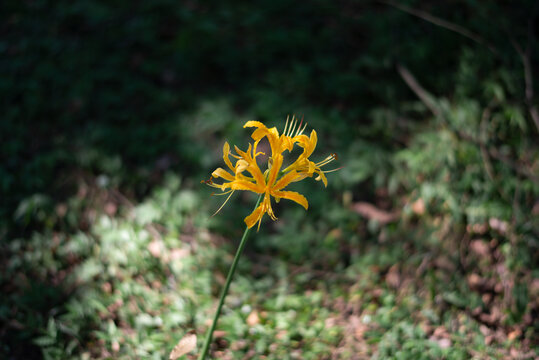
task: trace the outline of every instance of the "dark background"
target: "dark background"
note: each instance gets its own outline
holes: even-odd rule
[[[200,182],[222,163],[220,153],[224,140],[245,149],[250,135],[241,125],[252,118],[282,129],[287,115],[302,116],[319,135],[318,159],[336,151],[342,170],[328,175],[329,188],[310,180],[296,186],[311,202],[308,213],[285,201],[276,206],[278,222],[265,221],[249,247],[237,291],[252,308],[246,315],[232,305],[223,326],[227,334],[213,348],[232,358],[285,358],[294,348],[300,358],[419,357],[522,356],[532,358],[537,341],[539,221],[539,118],[537,114],[538,8],[534,1],[317,1],[295,4],[285,1],[35,1],[4,1],[0,6],[0,152],[0,247],[1,251],[0,354],[10,359],[79,357],[104,358],[164,357],[185,331],[195,328],[202,334],[244,222],[255,200],[248,196],[235,196],[217,217],[209,217],[220,204]],[[187,247],[189,264],[182,274],[192,278],[190,297],[177,290],[178,270],[150,250],[156,241],[170,251]],[[304,306],[266,304],[266,298],[277,298],[277,264],[293,286],[279,296],[308,303],[313,291],[323,299]],[[139,314],[170,318],[169,294],[191,305],[176,310],[181,321],[145,324]],[[244,316],[266,312],[257,325],[266,330],[253,335],[233,315]],[[136,254],[121,260],[104,256],[108,245]],[[120,287],[132,282],[156,291],[150,296]],[[292,325],[285,336],[274,329],[280,320]],[[278,320],[291,309],[307,318]],[[314,335],[309,332],[316,318],[325,323]],[[127,306],[135,295],[145,305]]]

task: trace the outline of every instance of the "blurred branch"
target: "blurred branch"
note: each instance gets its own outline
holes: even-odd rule
[[[500,55],[499,54],[495,47],[479,35],[461,26],[440,18],[436,17],[431,14],[421,10],[414,9],[390,0],[379,0],[380,2],[394,7],[402,11],[422,19],[433,24],[457,33],[482,45],[487,47],[490,51],[496,55]]]
[[[481,120],[480,127],[480,131],[481,141],[479,141],[479,145],[482,158],[485,170],[491,181],[495,181],[495,177],[493,167],[490,158],[489,154],[484,143],[486,136],[486,132],[487,122],[490,117],[493,106],[494,108],[495,101],[491,101],[488,106],[484,109]]]
[[[400,212],[396,211],[390,212],[380,209],[369,203],[365,202],[357,202],[350,208],[355,212],[365,217],[370,220],[375,220],[384,225],[398,220],[400,216]]]
[[[405,82],[424,104],[436,117],[440,118],[455,135],[461,140],[468,141],[475,144],[480,147],[485,165],[488,174],[493,180],[492,166],[489,157],[499,160],[519,174],[524,176],[536,182],[539,182],[539,178],[525,166],[517,161],[510,158],[500,153],[496,147],[487,147],[486,142],[482,139],[478,139],[464,132],[454,128],[444,116],[441,110],[436,103],[434,98],[428,91],[424,89],[406,67],[400,64],[396,64],[397,70]],[[483,123],[489,117],[493,103],[491,103],[483,113],[482,120]],[[484,156],[483,151],[486,151]]]
[[[397,70],[405,82],[410,88],[419,98],[428,109],[437,117],[441,118],[442,116],[441,111],[435,102],[434,97],[423,88],[417,81],[413,75],[409,72],[407,68],[398,63],[396,65]]]
[[[523,65],[524,70],[525,88],[525,97],[529,112],[531,116],[538,131],[539,131],[539,112],[536,106],[534,105],[533,100],[534,95],[533,84],[532,68],[531,63],[531,44],[533,41],[533,23],[531,20],[530,22],[528,39],[528,43],[525,50],[517,43],[513,37],[510,37],[510,41],[520,57]]]

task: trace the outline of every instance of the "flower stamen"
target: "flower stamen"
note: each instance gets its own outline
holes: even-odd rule
[[[235,190],[228,190],[228,191],[221,193],[213,193],[210,195],[215,196],[220,196],[227,195]]]
[[[207,180],[201,180],[200,183],[204,183],[208,185],[213,185],[212,176],[209,176],[211,177]]]
[[[231,193],[230,194],[225,201],[219,208],[211,217],[215,216],[226,204],[229,200],[233,194],[235,190],[231,190],[225,193],[221,194],[218,195],[225,195],[229,193]]]
[[[302,131],[298,131],[296,135],[297,136],[302,135],[308,124],[309,123],[305,123],[304,127],[300,130]]]
[[[326,165],[331,162],[337,159],[334,153],[323,160],[317,163],[314,164],[319,167]]]
[[[329,173],[337,171],[342,169],[343,167],[342,165],[341,167],[335,169],[329,170],[325,170],[321,172],[325,173]]]
[[[297,120],[294,114],[293,116],[290,128],[289,129],[289,134],[288,132],[287,136],[291,137],[291,136],[296,128],[297,122]]]

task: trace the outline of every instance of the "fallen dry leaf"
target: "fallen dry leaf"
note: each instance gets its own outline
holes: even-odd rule
[[[468,276],[468,286],[469,284],[470,288],[475,289],[479,288],[484,282],[484,280],[477,274],[473,273]]]
[[[522,331],[521,330],[517,328],[509,333],[507,337],[509,341],[513,341],[522,335]]]
[[[398,265],[393,265],[389,269],[385,279],[387,284],[391,287],[396,289],[397,288],[398,288],[401,282],[401,278],[400,273],[398,267]]]
[[[104,210],[107,215],[112,216],[116,214],[117,210],[118,209],[116,204],[112,202],[107,202],[104,207]]]
[[[175,261],[186,257],[189,256],[190,252],[190,250],[185,248],[175,248],[170,251],[170,255],[169,260]]]
[[[446,338],[441,338],[443,339],[438,339],[437,342],[441,349],[446,349],[450,347],[451,347],[452,343],[450,339]]]
[[[428,338],[432,341],[433,341],[437,342],[439,346],[443,349],[445,349],[451,347],[452,343],[450,339],[449,338],[450,336],[446,328],[442,326],[440,326],[435,328],[433,334]]]
[[[434,265],[439,268],[443,270],[445,270],[449,272],[455,271],[456,267],[455,263],[449,258],[447,256],[441,255],[434,260]]]
[[[448,333],[446,328],[442,326],[437,326],[439,327],[436,327],[433,333],[433,336],[437,338],[442,338],[448,336]]]
[[[486,224],[484,223],[477,223],[475,224],[468,224],[466,227],[468,233],[481,234],[479,235],[485,234],[488,230],[488,228]]]
[[[536,216],[539,215],[539,201],[536,201],[536,202],[533,207],[532,210],[532,214]]]
[[[180,357],[195,349],[196,347],[197,339],[196,335],[194,331],[190,331],[182,338],[174,348],[170,354],[169,360],[175,360]]]
[[[507,232],[508,224],[507,222],[496,218],[490,218],[489,221],[489,225],[492,229],[497,231],[502,234],[504,234]]]
[[[485,241],[481,240],[473,240],[470,244],[470,248],[472,252],[481,257],[485,257],[489,255],[490,249],[489,245]]]
[[[400,214],[397,212],[389,212],[380,209],[369,203],[365,202],[358,202],[352,205],[352,210],[368,219],[377,221],[381,224],[385,224],[390,223],[395,221],[399,218]]]
[[[221,338],[224,338],[227,334],[227,332],[222,330],[215,330],[213,334],[213,338],[217,339]]]
[[[411,208],[413,212],[417,215],[423,215],[425,212],[425,204],[422,198],[420,198],[418,199],[412,203]]]
[[[62,218],[66,215],[68,208],[66,204],[62,203],[61,203],[57,205],[55,209],[57,214],[60,218]]]
[[[532,297],[537,297],[539,294],[539,278],[537,278],[532,280],[530,285],[529,286],[529,290]]]
[[[257,312],[254,309],[248,316],[246,321],[249,326],[254,326],[260,323],[260,320]]]
[[[148,247],[147,247],[152,256],[159,258],[164,249],[164,245],[161,241],[154,239],[148,245]]]

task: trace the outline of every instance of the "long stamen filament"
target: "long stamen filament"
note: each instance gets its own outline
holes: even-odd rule
[[[329,159],[316,163],[314,164],[319,167],[324,166],[333,161],[334,159],[332,158],[330,159]]]
[[[337,171],[342,169],[343,168],[342,166],[340,167],[335,169],[322,171],[324,173],[328,173]]]
[[[292,127],[294,120],[294,116],[293,116],[288,125],[287,131],[285,133],[286,136],[289,136],[290,131]]]
[[[236,190],[228,190],[228,191],[221,193],[213,193],[210,195],[215,196],[220,196],[227,195],[232,192]]]
[[[315,164],[316,165],[320,167],[321,166],[323,166],[335,160],[336,160],[337,157],[336,154],[332,154],[325,159]]]
[[[233,194],[234,192],[234,190],[232,190],[231,189],[230,194],[225,201],[221,206],[211,217],[215,216],[226,204],[229,200]],[[223,193],[222,195],[224,195]]]
[[[208,183],[207,184],[207,185],[215,188],[222,189],[222,184]]]
[[[294,131],[296,128],[297,123],[297,119],[296,119],[294,114],[292,121],[292,125],[289,130],[289,135],[287,136],[291,136],[294,132]]]
[[[302,135],[308,124],[309,123],[305,123],[304,127],[301,129],[302,130],[298,132],[297,135]]]
[[[304,117],[303,116],[300,122],[297,130],[295,135],[293,136],[297,136],[300,130],[303,123],[303,121]]]

